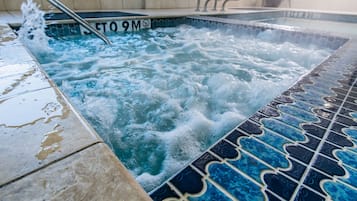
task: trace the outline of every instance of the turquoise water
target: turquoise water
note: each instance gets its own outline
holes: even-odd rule
[[[175,28],[164,28],[132,33],[123,33],[109,36],[114,46],[104,46],[100,40],[87,36],[66,37],[50,41],[50,52],[34,51],[43,67],[74,105],[91,124],[120,159],[147,191],[152,190],[205,150],[218,139],[294,83],[301,76],[328,57],[334,50],[318,47],[312,44],[302,45],[291,43],[287,41],[274,41],[274,31],[263,32],[255,36],[236,34],[231,30],[214,30],[183,25]]]

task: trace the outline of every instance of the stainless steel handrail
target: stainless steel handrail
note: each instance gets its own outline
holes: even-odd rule
[[[99,38],[105,42],[105,43],[109,45],[113,44],[111,42],[105,35],[94,28],[86,21],[78,15],[72,10],[70,9],[61,2],[58,0],[47,0],[47,1],[60,10],[68,15],[74,20],[87,29],[94,34]]]
[[[222,7],[221,11],[224,11],[225,9],[225,7],[226,3],[230,0],[225,0],[222,5]]]

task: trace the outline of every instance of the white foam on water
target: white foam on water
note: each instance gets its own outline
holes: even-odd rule
[[[151,190],[167,179],[214,143],[227,132],[285,90],[301,76],[326,58],[333,50],[310,45],[301,45],[288,42],[275,40],[273,30],[259,34],[257,38],[243,34],[237,35],[232,30],[222,31],[203,28],[199,29],[186,25],[175,28],[160,28],[137,33],[128,33],[109,36],[114,46],[103,46],[100,40],[88,37],[58,40],[50,44],[55,51],[39,58],[45,69],[93,126],[147,191]]]
[[[53,50],[48,45],[50,38],[45,33],[46,24],[45,22],[44,15],[45,13],[39,9],[39,5],[31,0],[26,0],[28,1],[22,3],[21,9],[23,16],[23,20],[22,25],[18,31],[19,38],[23,43],[27,47],[34,51],[38,54],[48,52]]]

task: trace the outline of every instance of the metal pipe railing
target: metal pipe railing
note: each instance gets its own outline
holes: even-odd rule
[[[94,28],[86,21],[78,15],[73,11],[66,6],[61,2],[58,0],[46,0],[50,3],[57,8],[71,17],[71,18],[84,27],[94,34],[99,38],[105,42],[105,43],[109,45],[113,44],[111,42],[105,35]]]
[[[206,0],[205,5],[204,3],[204,8],[203,12],[207,12],[207,7],[210,0]]]
[[[224,11],[225,10],[225,6],[229,0],[224,0],[224,2],[223,2],[221,11]]]
[[[197,4],[195,12],[196,11],[200,11],[200,0],[197,0]]]

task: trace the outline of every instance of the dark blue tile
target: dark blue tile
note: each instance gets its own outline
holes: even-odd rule
[[[314,123],[316,125],[324,128],[328,128],[331,123],[331,121],[327,119],[321,118],[319,118],[319,121]]]
[[[295,161],[296,160],[289,159],[289,160],[291,163],[291,167],[287,170],[281,171],[288,175],[297,180],[301,180],[300,179],[304,172],[306,168],[307,167],[303,165]]]
[[[226,138],[228,140],[234,144],[238,145],[238,140],[240,137],[244,137],[247,136],[247,135],[237,130],[234,130],[233,132],[229,134]]]
[[[212,155],[210,153],[206,152],[195,161],[193,163],[194,166],[199,169],[202,173],[206,174],[207,173],[206,168],[207,164],[214,161],[218,161],[219,163],[219,159],[218,159]]]
[[[310,151],[306,149],[301,146],[297,145],[290,145],[286,147],[286,149],[290,156],[294,158],[299,160],[300,161],[306,163],[304,164],[309,164],[309,161],[310,163],[312,156],[313,158],[313,153]]]
[[[325,97],[324,100],[329,103],[333,104],[337,106],[340,106],[342,103],[342,101],[338,99],[331,97]]]
[[[193,201],[227,201],[231,200],[230,198],[226,196],[226,195],[211,184],[210,182],[206,181],[207,183],[207,188],[204,194],[197,197],[194,196],[188,197],[188,200]]]
[[[312,191],[311,191],[306,188],[301,188],[298,192],[296,196],[295,201],[324,201],[325,199],[325,198],[320,196],[320,195],[317,194]]]
[[[354,111],[357,111],[357,105],[355,104],[353,104],[346,102],[343,104],[343,107]]]
[[[203,188],[202,176],[191,168],[191,167],[188,166],[174,177],[170,182],[183,194],[187,193],[192,194],[196,194],[200,192]]]
[[[340,148],[336,146],[327,142],[325,142],[322,147],[320,151],[320,153],[324,154],[324,155],[332,158],[336,160],[338,159],[334,156],[333,151],[337,149],[338,149]]]
[[[262,131],[259,125],[256,124],[251,122],[252,121],[245,121],[245,122],[241,124],[238,128],[244,131],[249,134],[261,134],[262,132]]]
[[[179,198],[179,196],[166,184],[165,184],[151,194],[150,195],[153,201],[161,201],[170,198]]]
[[[268,191],[265,191],[265,195],[266,194],[269,201],[281,201],[281,200]]]
[[[322,190],[321,187],[320,182],[323,180],[328,179],[332,179],[332,178],[322,174],[312,169],[311,168],[305,179],[304,184],[323,194],[326,195]]]
[[[346,95],[348,91],[344,89],[338,88],[332,88],[333,91],[342,95],[342,96],[346,96]]]
[[[276,109],[278,109],[278,105],[284,104],[279,102],[273,101],[268,104],[268,105],[273,108]]]
[[[267,116],[258,112],[254,114],[249,118],[249,119],[257,123],[260,123],[260,120],[264,118],[267,118]]]
[[[279,96],[275,98],[275,101],[283,103],[293,103],[293,99],[289,97],[285,96]]]
[[[210,178],[239,200],[244,201],[250,201],[254,200],[258,201],[260,200],[264,200],[264,196],[259,186],[258,186],[250,180],[245,177],[234,170],[225,164],[213,164],[209,166]]]
[[[339,134],[343,134],[342,130],[347,127],[336,122],[335,121],[331,128],[331,130]]]
[[[289,179],[285,177],[280,174],[265,174],[264,176],[264,180],[267,185],[267,188],[276,194],[287,200],[290,199],[297,186],[297,184]]]
[[[237,158],[239,154],[235,147],[227,142],[223,140],[222,140],[214,146],[211,150],[213,152],[219,156],[224,159],[228,158],[231,159]]]
[[[325,129],[318,127],[314,125],[313,125],[305,124],[307,125],[303,125],[302,128],[308,133],[314,136],[321,138],[323,137],[326,131]]]
[[[303,143],[300,143],[303,145],[313,150],[317,150],[316,149],[318,146],[321,140],[317,138],[310,136],[312,135],[307,134],[305,135],[308,139],[308,141]]]
[[[265,107],[261,109],[260,108],[259,112],[269,117],[278,117],[280,115],[278,111],[270,107]]]
[[[353,143],[348,139],[347,139],[346,135],[343,134],[343,135],[338,134],[334,132],[330,132],[328,135],[327,140],[330,142],[343,147],[352,147],[353,145]]]
[[[329,159],[323,156],[319,155],[314,163],[313,167],[317,168],[321,170],[329,175],[334,176],[334,175],[338,176],[342,176],[345,175],[345,172],[343,168],[335,161]]]
[[[347,118],[339,115],[336,117],[336,121],[345,125],[350,126],[357,126],[357,122],[350,118]]]

